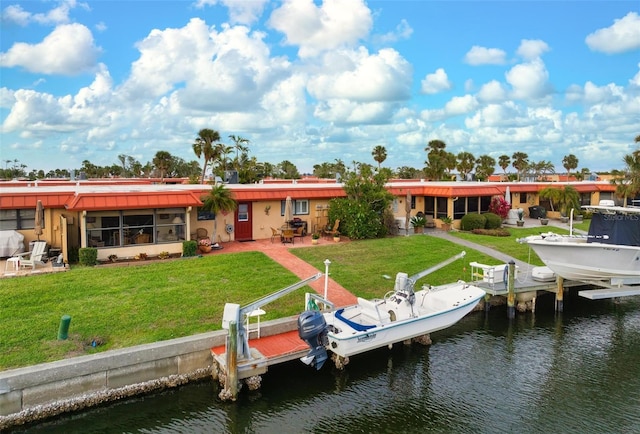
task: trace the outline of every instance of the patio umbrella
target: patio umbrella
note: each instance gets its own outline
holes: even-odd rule
[[[508,185],[506,188],[505,195],[505,199],[508,204],[511,205],[511,199],[510,188]]]
[[[410,191],[407,191],[406,197],[405,200],[405,209],[406,213],[405,220],[405,230],[407,236],[409,233],[410,214],[411,212],[411,204],[412,196]]]
[[[289,223],[293,218],[293,207],[292,200],[290,196],[287,196],[285,203],[284,218],[285,223],[289,228]]]
[[[43,206],[41,200],[37,201],[35,216],[35,222],[34,231],[38,238],[38,241],[40,241],[40,237],[43,233]]]

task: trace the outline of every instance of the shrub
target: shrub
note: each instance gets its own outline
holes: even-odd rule
[[[481,235],[495,236],[502,237],[506,237],[510,236],[510,232],[507,229],[501,228],[497,229],[475,229],[471,232],[474,234]]]
[[[424,216],[416,215],[417,216],[413,216],[410,220],[410,222],[414,228],[416,227],[420,228],[426,226],[426,219]]]
[[[502,218],[500,219],[506,219],[508,215],[509,210],[511,209],[511,205],[506,201],[504,197],[500,196],[493,196],[490,203],[489,208],[489,212],[496,214]]]
[[[481,229],[485,228],[486,222],[486,216],[479,214],[467,214],[462,217],[461,222],[461,230],[466,231],[471,231],[475,229]]]
[[[97,257],[98,253],[97,248],[89,247],[84,248],[79,248],[79,264],[86,266],[93,266],[97,264]]]
[[[503,218],[500,216],[496,214],[489,212],[482,215],[485,217],[486,221],[485,225],[485,229],[496,229],[501,227]]]
[[[79,248],[74,246],[75,247],[70,247],[68,253],[68,259],[69,263],[76,264],[79,262]]]
[[[186,257],[196,256],[196,254],[198,247],[197,241],[193,240],[183,241],[183,245],[182,254],[185,258]]]
[[[349,201],[347,198],[336,198],[330,200],[330,206],[328,216],[330,222],[340,219],[340,232],[352,240],[359,239],[368,239],[382,237],[387,234],[387,230],[383,224],[382,217],[366,203]]]

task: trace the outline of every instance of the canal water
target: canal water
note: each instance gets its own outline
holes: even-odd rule
[[[269,369],[263,379],[262,388],[254,393],[243,390],[237,403],[219,402],[217,383],[206,381],[159,393],[112,404],[12,431],[18,433],[382,433],[640,433],[640,297],[618,300],[591,301],[572,295],[565,299],[565,313],[553,313],[553,296],[540,297],[536,313],[517,314],[514,320],[508,321],[505,308],[494,308],[488,315],[482,312],[472,314],[450,329],[432,334],[433,343],[430,347],[396,345],[392,350],[382,349],[354,358],[342,373],[326,365],[319,373],[297,361]]]

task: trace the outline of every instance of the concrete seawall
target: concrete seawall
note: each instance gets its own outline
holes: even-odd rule
[[[0,430],[106,402],[179,385],[209,376],[212,363],[211,348],[225,344],[226,329],[197,335],[83,356],[22,368],[0,372]],[[267,336],[297,329],[296,317],[290,317],[261,323],[261,336]]]

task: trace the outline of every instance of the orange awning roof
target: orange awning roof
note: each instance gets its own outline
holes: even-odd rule
[[[73,198],[69,203],[65,204],[66,210],[75,211],[81,211],[131,209],[158,208],[201,206],[202,202],[191,192],[168,192],[156,191],[154,192],[98,193],[80,193]]]
[[[69,193],[61,193],[55,194],[47,193],[38,195],[34,194],[30,195],[18,194],[3,194],[0,198],[0,209],[20,209],[35,208],[38,200],[41,200],[44,208],[62,208],[73,195]]]
[[[457,197],[458,196],[464,197],[471,196],[483,196],[504,195],[504,191],[497,187],[488,185],[484,186],[480,184],[472,186],[456,185],[439,185],[435,183],[428,183],[423,186],[419,186],[403,187],[395,186],[389,189],[391,193],[397,196],[404,195],[408,191],[415,196]]]

